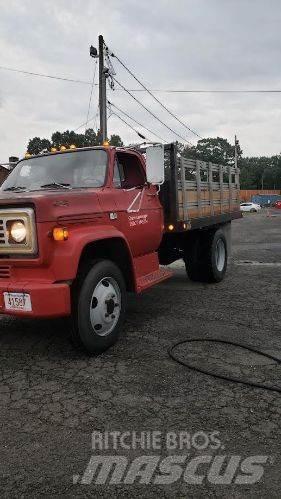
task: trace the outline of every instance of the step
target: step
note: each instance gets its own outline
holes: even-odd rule
[[[137,292],[140,293],[146,289],[159,283],[173,276],[173,272],[171,270],[164,268],[159,268],[159,269],[143,276],[139,277],[137,280]]]

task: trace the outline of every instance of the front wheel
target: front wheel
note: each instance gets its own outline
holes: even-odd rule
[[[90,354],[95,354],[103,352],[116,342],[123,324],[126,306],[126,288],[123,276],[119,269],[113,262],[106,260],[102,260],[97,262],[86,274],[77,287],[76,294],[74,298],[73,323],[73,337],[75,344],[81,346]]]

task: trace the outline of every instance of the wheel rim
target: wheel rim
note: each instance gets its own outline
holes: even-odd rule
[[[224,243],[222,239],[218,239],[217,243],[216,244],[215,254],[215,258],[217,270],[221,272],[225,266],[226,252]]]
[[[121,294],[119,286],[116,280],[111,277],[104,277],[96,286],[93,292],[90,302],[90,319],[92,327],[96,334],[100,336],[105,336],[111,333],[117,324],[121,311]]]

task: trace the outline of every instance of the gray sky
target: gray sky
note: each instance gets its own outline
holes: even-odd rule
[[[89,44],[97,45],[97,35],[103,34],[108,45],[150,88],[199,90],[210,89],[280,89],[281,13],[280,0],[142,0],[8,0],[0,0],[0,65],[32,71],[90,81],[93,76],[94,62],[89,56]],[[0,70],[0,161],[7,160],[9,155],[23,155],[29,138],[36,136],[49,138],[54,131],[76,128],[86,120],[90,86],[29,76]],[[280,135],[280,94],[176,94],[156,93],[157,97],[185,122],[203,137],[222,136],[233,142],[236,132],[245,155],[269,155],[281,152]],[[108,92],[108,98],[168,141],[177,140],[175,136],[156,121],[122,91]],[[166,113],[147,94],[134,94],[172,128],[192,142],[197,139]],[[138,141],[138,137],[115,117],[109,119],[109,133],[119,133],[126,143]],[[115,62],[118,79],[129,88],[137,88],[137,83]],[[95,87],[90,116],[97,114],[97,90]]]

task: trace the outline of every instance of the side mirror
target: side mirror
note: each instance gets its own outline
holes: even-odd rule
[[[147,182],[153,185],[159,185],[163,184],[165,179],[164,172],[164,145],[158,145],[151,147],[147,148],[146,153],[146,172]]]

